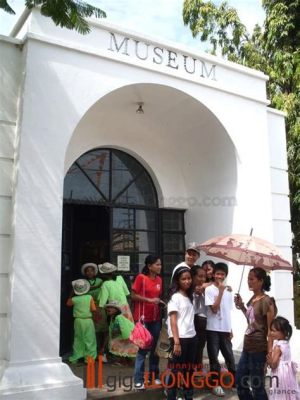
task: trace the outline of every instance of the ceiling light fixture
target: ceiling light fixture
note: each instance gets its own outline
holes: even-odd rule
[[[143,106],[143,102],[136,103],[138,104],[138,107],[136,111],[137,114],[144,114]]]

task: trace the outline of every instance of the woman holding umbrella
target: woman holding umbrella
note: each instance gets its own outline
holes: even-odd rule
[[[236,308],[240,309],[246,317],[248,324],[244,337],[243,350],[237,367],[236,378],[236,384],[238,396],[240,400],[267,400],[268,398],[264,385],[265,364],[268,352],[272,350],[272,343],[269,339],[270,325],[276,313],[274,299],[270,298],[265,292],[270,290],[271,284],[270,278],[262,268],[257,267],[250,270],[248,277],[248,282],[249,290],[253,291],[253,295],[245,306],[239,294],[235,295],[235,302]],[[252,390],[250,392],[250,385]]]

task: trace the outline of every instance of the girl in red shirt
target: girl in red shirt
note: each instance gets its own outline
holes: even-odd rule
[[[148,351],[150,351],[149,364],[150,379],[154,381],[156,385],[161,384],[159,377],[159,357],[154,353],[161,328],[161,316],[159,304],[164,304],[160,298],[162,294],[162,280],[159,275],[161,271],[161,261],[159,257],[150,255],[145,258],[145,265],[141,273],[138,274],[132,286],[132,299],[134,302],[134,311],[133,316],[135,321],[139,321],[141,317],[153,338],[153,343],[151,349],[139,349],[136,357],[135,366],[135,373],[134,380],[136,389],[144,389],[144,382],[145,360]]]

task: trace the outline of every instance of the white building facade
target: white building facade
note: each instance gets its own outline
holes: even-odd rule
[[[229,233],[248,233],[253,226],[253,235],[269,240],[278,246],[285,257],[291,261],[291,235],[284,116],[281,112],[269,108],[266,96],[266,76],[259,72],[166,42],[160,42],[101,22],[93,23],[91,33],[85,36],[57,27],[34,10],[13,37],[0,37],[1,67],[0,120],[0,332],[0,394],[5,399],[84,399],[86,395],[81,379],[74,376],[62,357],[70,341],[67,331],[72,319],[63,306],[69,282],[78,276],[81,262],[112,260],[130,281],[135,277],[148,253],[158,253],[162,255],[166,283],[173,265],[183,256],[185,243],[192,241],[202,242],[213,236]],[[280,314],[294,324],[292,273],[278,271],[271,273],[273,295],[276,299]],[[234,348],[240,351],[246,323],[237,311],[233,314]],[[238,288],[242,267],[231,264],[228,280],[235,292]],[[242,298],[250,298],[245,277],[242,286]],[[135,113],[141,103],[144,113]],[[294,349],[299,357],[299,344]]]

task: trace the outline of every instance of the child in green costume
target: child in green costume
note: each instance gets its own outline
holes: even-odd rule
[[[100,275],[104,282],[103,281],[98,299],[98,303],[100,308],[104,307],[106,303],[113,301],[117,301],[121,309],[124,316],[133,322],[132,314],[127,300],[127,296],[131,294],[130,293],[124,280],[122,276],[116,276],[117,267],[110,263],[106,262],[103,264],[98,265]]]
[[[97,301],[97,299],[99,295],[100,289],[101,286],[103,281],[98,276],[97,278],[98,270],[97,264],[88,262],[88,263],[83,264],[81,268],[81,272],[85,279],[89,282],[90,286],[90,289],[88,293],[93,297],[94,301]]]
[[[110,319],[109,328],[109,351],[114,355],[122,358],[125,365],[127,360],[135,357],[138,350],[138,347],[129,341],[129,337],[134,327],[134,323],[127,318],[122,314],[122,309],[118,302],[112,301],[105,305],[106,312]]]
[[[96,310],[94,314],[94,324],[96,335],[98,353],[103,355],[103,362],[107,362],[105,351],[105,346],[107,342],[108,330],[108,326],[106,313],[104,309],[99,307],[98,302],[98,298],[100,294],[103,280],[97,277],[98,271],[98,266],[94,263],[89,262],[82,265],[81,270],[82,275],[87,279],[90,285],[90,289],[88,293],[92,296],[96,306]]]
[[[69,360],[72,364],[82,358],[84,358],[86,362],[89,355],[96,360],[97,354],[97,350],[95,330],[92,316],[96,309],[94,301],[92,297],[88,292],[90,288],[90,285],[88,281],[84,279],[79,279],[72,282],[73,289],[76,296],[68,299],[67,304],[69,306],[73,306],[74,326],[74,332],[73,353]]]

